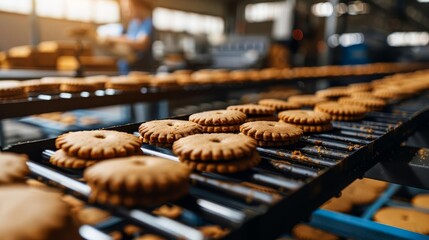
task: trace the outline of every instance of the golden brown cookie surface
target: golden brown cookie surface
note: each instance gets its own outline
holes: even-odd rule
[[[412,200],[412,205],[417,207],[429,209],[429,194],[419,194],[415,196],[414,196]]]
[[[0,185],[20,182],[24,182],[24,178],[29,172],[29,170],[26,163],[28,159],[27,155],[11,153],[3,152],[0,155]]]
[[[346,213],[351,211],[353,207],[353,203],[347,198],[341,197],[339,198],[332,198],[326,202],[320,207],[323,209],[339,212]]]
[[[274,108],[277,112],[286,110],[299,109],[301,105],[300,105],[296,103],[286,101],[277,99],[263,99],[257,102],[259,103],[257,104]]]
[[[381,99],[366,97],[367,98],[355,97],[345,97],[339,99],[338,102],[342,104],[347,104],[365,107],[368,110],[379,110],[386,106],[387,105],[386,101],[385,101]]]
[[[353,116],[360,116],[365,114],[366,113],[366,109],[364,107],[348,104],[333,102],[324,102],[326,103],[317,104],[315,107],[315,111],[326,113],[332,116],[332,115]]]
[[[202,112],[190,115],[189,120],[189,121],[197,123],[201,125],[209,126],[226,125],[238,125],[244,123],[246,119],[246,114],[240,111],[234,110],[213,110],[215,111],[210,111]]]
[[[275,113],[275,109],[271,107],[258,105],[254,104],[245,104],[241,105],[235,105],[227,107],[227,110],[235,110],[240,111],[246,114],[247,115],[270,115]]]
[[[257,140],[266,141],[270,141],[274,142],[279,141],[291,141],[295,140],[299,138],[303,135],[303,131],[297,127],[293,125],[285,123],[280,122],[260,121],[255,122],[251,122],[241,125],[240,130],[242,133]]]
[[[166,217],[170,218],[175,219],[181,216],[183,210],[182,209],[182,208],[176,205],[167,205],[165,204],[160,207],[153,210],[153,213],[157,215]]]
[[[204,226],[199,228],[199,229],[203,234],[206,237],[213,239],[217,239],[221,238],[225,236],[229,233],[229,230],[225,228],[223,228],[217,225],[210,225],[208,226]]]
[[[100,209],[92,207],[86,207],[79,210],[78,209],[77,215],[79,222],[79,223],[84,224],[95,225],[102,222],[106,220],[111,217],[110,213]]]
[[[206,133],[234,133],[239,132],[240,128],[240,125],[227,125],[221,126],[217,125],[219,126],[202,126],[203,132]]]
[[[287,111],[283,111],[279,113],[279,118],[283,121],[287,123],[306,125],[319,125],[326,124],[330,123],[331,119],[330,115],[329,114],[317,112],[309,110],[289,110]]]
[[[198,134],[189,136],[176,141],[173,145],[173,152],[181,158],[184,159],[202,161],[222,161],[240,158],[250,155],[256,148],[256,141],[249,137],[243,135],[231,134]]]
[[[301,106],[307,106],[312,107],[317,104],[323,102],[328,101],[328,99],[323,97],[321,97],[314,95],[295,95],[297,96],[292,96],[288,98],[288,101],[293,103],[298,104]]]
[[[317,91],[316,94],[316,96],[324,98],[336,98],[344,96],[346,96],[349,94],[348,91],[347,87],[333,87],[326,89]]]
[[[183,137],[203,132],[202,127],[198,124],[189,121],[179,120],[171,120],[167,119],[165,120],[157,120],[151,121],[144,123],[139,126],[139,132],[141,136],[144,143],[159,145],[159,144],[170,145],[174,142]]]
[[[380,223],[396,227],[415,232],[423,234],[429,234],[429,224],[428,226],[429,218],[429,214],[410,209],[406,209],[390,207],[386,207],[378,211],[374,216],[374,220]]]
[[[0,231],[3,236],[7,236],[7,239],[46,240],[56,240],[60,239],[69,240],[74,240],[79,239],[78,229],[73,222],[69,206],[60,199],[61,194],[50,191],[46,191],[39,188],[35,188],[23,186],[12,186],[4,186],[0,188],[0,206],[6,210],[0,211]]]
[[[131,134],[116,131],[106,130],[96,130],[92,131],[84,131],[72,132],[61,135],[55,140],[56,147],[63,150],[69,155],[85,159],[90,159],[94,160],[128,156],[142,153],[140,151],[141,142],[138,137]]]
[[[305,224],[298,224],[293,228],[292,232],[293,236],[300,240],[335,240],[339,239],[339,237],[324,231],[311,227]]]
[[[60,167],[76,169],[82,169],[93,165],[97,163],[97,161],[91,160],[83,159],[76,157],[67,155],[64,151],[60,149],[55,152],[50,158],[50,163],[56,166]]]

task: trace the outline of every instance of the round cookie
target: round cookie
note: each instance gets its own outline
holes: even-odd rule
[[[353,203],[347,198],[341,197],[339,198],[332,198],[326,202],[320,207],[323,209],[344,213],[347,213],[351,211],[353,207]]]
[[[162,206],[152,211],[153,214],[166,217],[168,218],[175,219],[181,216],[181,215],[183,211],[181,207],[174,205],[162,205]]]
[[[244,171],[258,165],[261,161],[260,155],[255,151],[249,156],[238,159],[227,161],[199,161],[183,159],[181,157],[180,161],[188,166],[190,169],[195,170],[208,172],[212,172],[224,174],[229,174]]]
[[[26,162],[28,159],[27,155],[11,153],[4,152],[0,152],[0,185],[1,185],[25,181],[25,177],[29,172],[28,166],[27,166]]]
[[[374,220],[377,222],[388,225],[414,232],[422,234],[429,234],[429,224],[428,226],[429,218],[429,214],[410,209],[397,208],[391,207],[387,207],[378,211],[374,216]]]
[[[347,87],[333,87],[326,89],[317,91],[316,94],[316,96],[324,98],[336,98],[346,96],[349,94],[348,91]]]
[[[367,98],[349,97],[339,98],[338,102],[342,104],[347,104],[365,107],[367,110],[371,111],[376,110],[380,110],[386,106],[387,104],[384,100],[375,98]]]
[[[157,235],[151,234],[146,234],[144,235],[139,237],[132,240],[165,240],[165,238],[163,238]]]
[[[3,98],[18,96],[23,95],[25,94],[25,90],[24,88],[19,81],[5,80],[7,81],[3,80],[4,81],[0,81],[0,97]]]
[[[106,84],[106,88],[111,89],[126,91],[140,91],[141,88],[149,85],[149,84],[142,81],[139,81],[132,77],[122,76],[118,76],[120,77],[111,77],[107,83]]]
[[[229,230],[225,228],[223,228],[217,225],[210,225],[208,226],[204,226],[199,228],[199,229],[203,234],[206,237],[210,239],[218,239],[222,238],[228,234],[229,232]]]
[[[395,88],[391,89],[392,88],[383,88],[381,89],[375,89],[372,93],[375,97],[384,99],[389,100],[393,100],[400,99],[406,96],[406,94]]]
[[[141,152],[141,142],[138,137],[131,134],[116,131],[106,130],[95,130],[91,131],[84,131],[72,132],[61,135],[56,139],[55,144],[57,148],[65,151],[68,155],[75,156],[79,158],[95,160],[98,159],[103,159],[128,156],[142,153]]]
[[[304,125],[322,125],[330,123],[331,119],[330,115],[329,114],[317,112],[309,110],[289,110],[287,111],[283,111],[278,114],[279,118],[283,121],[287,123],[297,124]]]
[[[349,93],[362,92],[371,91],[372,89],[372,85],[369,83],[353,83],[355,84],[350,84],[347,86],[347,90]]]
[[[371,92],[352,92],[354,93],[350,93],[349,97],[353,98],[362,99],[369,99],[367,98],[374,99],[380,99],[382,98],[378,98],[374,96]],[[345,96],[344,98],[346,98]],[[340,99],[342,99],[341,97]]]
[[[362,178],[364,179],[357,180],[352,184],[357,185],[364,185],[371,188],[377,192],[380,193],[382,192],[388,187],[389,183],[382,181],[366,178]]]
[[[210,111],[202,112],[190,115],[189,120],[189,121],[202,125],[208,126],[229,125],[239,125],[245,122],[246,118],[246,114],[240,111],[232,110],[213,110],[215,111]]]
[[[379,195],[379,193],[373,188],[371,186],[365,185],[358,183],[352,183],[352,184],[345,188],[342,192],[342,198],[346,198],[350,200],[354,205],[366,205],[371,203],[377,199]]]
[[[0,229],[1,235],[7,239],[44,240],[73,240],[80,239],[77,226],[75,226],[69,207],[66,203],[61,200],[61,194],[50,191],[46,191],[40,188],[29,187],[21,185],[17,186],[10,186],[4,186],[0,188],[0,205],[3,210],[0,213]]]
[[[98,161],[82,159],[77,157],[67,155],[64,151],[60,149],[55,152],[50,158],[50,163],[56,166],[61,167],[75,169],[81,169],[92,166],[93,165],[97,163]]]
[[[414,196],[411,202],[413,206],[423,208],[429,209],[429,194],[417,194],[419,195]]]
[[[232,134],[219,133],[221,134],[198,134],[182,138],[173,144],[173,152],[182,159],[201,161],[222,161],[240,158],[251,155],[256,148],[256,141],[248,136]]]
[[[186,167],[178,163],[168,160],[160,158],[147,156],[130,156],[132,157],[120,158],[104,161],[85,170],[84,177],[90,187],[99,191],[106,191],[110,193],[125,193],[126,195],[137,194],[164,193],[170,190],[184,186],[188,187],[188,180],[190,172]]]
[[[259,141],[278,142],[291,142],[296,141],[303,135],[303,131],[297,127],[293,125],[285,123],[278,122],[262,121],[258,121],[256,122],[252,122],[246,123],[240,126],[240,132]]]
[[[171,146],[172,143],[183,137],[195,134],[202,133],[203,131],[202,127],[199,124],[188,121],[180,120],[157,120],[151,121],[144,123],[139,126],[139,132],[144,143],[156,145]]]
[[[75,92],[90,91],[94,91],[98,90],[97,87],[97,85],[91,82],[86,81],[83,79],[75,78],[77,79],[64,80],[61,85],[59,89],[63,92]]]
[[[333,129],[333,127],[331,123],[327,123],[329,124],[317,125],[295,125],[300,128],[306,133],[319,133],[329,131]]]
[[[275,99],[263,99],[257,102],[259,103],[257,104],[270,107],[275,109],[277,112],[282,111],[296,109],[298,109],[302,106],[296,103],[290,102],[288,102],[283,100]]]
[[[322,102],[328,101],[328,99],[327,98],[319,97],[315,95],[295,95],[297,96],[292,96],[288,98],[288,100],[289,102],[297,104],[301,106],[313,107],[315,105]]]
[[[235,105],[227,107],[227,110],[235,110],[240,111],[246,114],[247,115],[270,115],[275,113],[275,109],[271,107],[258,105],[254,104],[245,104],[241,105]]]
[[[315,111],[317,111],[329,114],[332,116],[333,115],[354,116],[360,116],[365,114],[367,110],[363,107],[358,106],[354,105],[343,104],[335,102],[324,102],[326,103],[317,104],[315,107]]]
[[[27,93],[54,93],[59,92],[60,86],[61,85],[58,81],[57,83],[51,82],[42,82],[42,81],[38,79],[33,79],[35,80],[27,80],[22,82],[22,85]]]
[[[292,233],[294,237],[300,240],[336,240],[340,238],[336,236],[327,232],[314,228],[305,224],[298,224],[293,228]]]

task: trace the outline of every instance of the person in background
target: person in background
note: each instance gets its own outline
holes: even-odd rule
[[[120,74],[126,74],[130,71],[151,71],[154,69],[152,55],[152,42],[153,32],[152,13],[153,7],[149,0],[119,0],[121,13],[127,26],[126,30],[123,35],[105,39],[108,45],[112,46],[118,49],[124,49],[130,53],[127,58],[121,58],[118,62],[118,67]]]

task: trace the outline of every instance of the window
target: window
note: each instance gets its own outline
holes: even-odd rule
[[[120,16],[118,3],[114,0],[36,0],[36,12],[38,16],[79,21],[101,23],[110,23],[119,22]],[[24,14],[28,14],[31,12],[32,6],[31,0],[0,0],[0,11],[10,12]]]
[[[178,32],[187,32],[193,34],[206,34],[211,36],[222,35],[224,30],[224,22],[222,18],[214,16],[192,13],[181,11],[163,8],[155,8],[153,14],[153,20],[155,28],[159,30]]]

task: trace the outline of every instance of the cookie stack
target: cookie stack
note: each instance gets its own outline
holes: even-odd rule
[[[239,132],[241,123],[242,125],[246,120],[246,114],[239,111],[233,110],[215,110],[213,111],[209,111],[193,114],[189,117],[189,121],[193,122],[197,124],[201,125],[204,133],[234,133]]]
[[[326,103],[317,104],[314,111],[329,114],[334,121],[356,121],[360,120],[364,118],[367,111],[364,107],[360,106],[334,102],[324,102]]]
[[[349,94],[348,90],[349,91],[347,87],[333,87],[322,90],[320,90],[316,92],[316,96],[323,98],[335,99],[341,97],[348,96]]]
[[[275,113],[275,109],[271,107],[253,104],[245,104],[241,105],[235,105],[227,107],[228,110],[234,110],[242,112],[246,114],[247,118],[246,122],[259,121],[276,121],[278,120],[276,116],[274,115]]]
[[[55,144],[58,149],[50,158],[50,163],[56,166],[75,169],[82,169],[93,165],[103,160],[108,159],[142,154],[141,148],[141,142],[138,137],[131,134],[121,132],[106,130],[96,130],[92,131],[84,131],[72,132],[61,135],[56,139]]]
[[[170,201],[174,201],[187,194],[189,187],[189,178],[190,172],[188,168],[181,164],[176,162],[160,158],[147,156],[130,156],[132,157],[121,158],[105,161],[89,168],[85,170],[84,177],[91,189],[90,201],[110,205],[118,205],[130,207],[142,206],[147,207],[158,205]]]
[[[280,111],[299,109],[300,107],[300,105],[296,103],[286,101],[277,99],[262,99],[258,101],[258,104],[263,106],[267,106],[275,109],[276,112],[282,112]]]
[[[332,129],[331,119],[330,115],[321,112],[317,112],[310,110],[291,110],[285,111],[279,113],[280,122],[281,121],[292,124],[300,128],[305,132],[323,132],[328,131]]]
[[[281,122],[261,121],[254,122],[249,122],[241,125],[240,130],[244,135],[251,137],[256,140],[259,146],[284,146],[292,144],[298,142],[299,138],[303,135],[303,131],[299,128],[293,125]]]
[[[198,124],[193,122],[181,120],[173,120],[168,119],[164,120],[157,120],[151,121],[144,123],[139,126],[139,133],[141,137],[142,142],[148,144],[163,147],[171,147],[174,142],[183,137],[195,134],[202,133],[204,129]]]
[[[288,101],[299,105],[302,107],[314,107],[316,104],[328,101],[330,100],[327,98],[314,95],[295,95],[297,96],[292,96],[288,98]]]
[[[339,99],[338,101],[340,104],[344,104],[360,106],[366,108],[367,111],[377,111],[381,110],[387,105],[386,101],[380,98],[377,98],[371,95],[367,95],[366,97],[362,97],[364,96],[363,92],[358,94],[353,95],[350,97],[344,97]]]
[[[25,92],[25,88],[21,85],[19,81],[1,81],[0,84],[0,102],[14,100],[22,100],[27,98],[27,93]]]
[[[173,144],[173,151],[179,158],[179,160],[193,170],[220,173],[234,173],[244,171],[257,165],[260,163],[261,159],[257,151],[256,152],[257,141],[247,136],[234,134],[215,133],[213,134],[198,134],[182,138]]]

